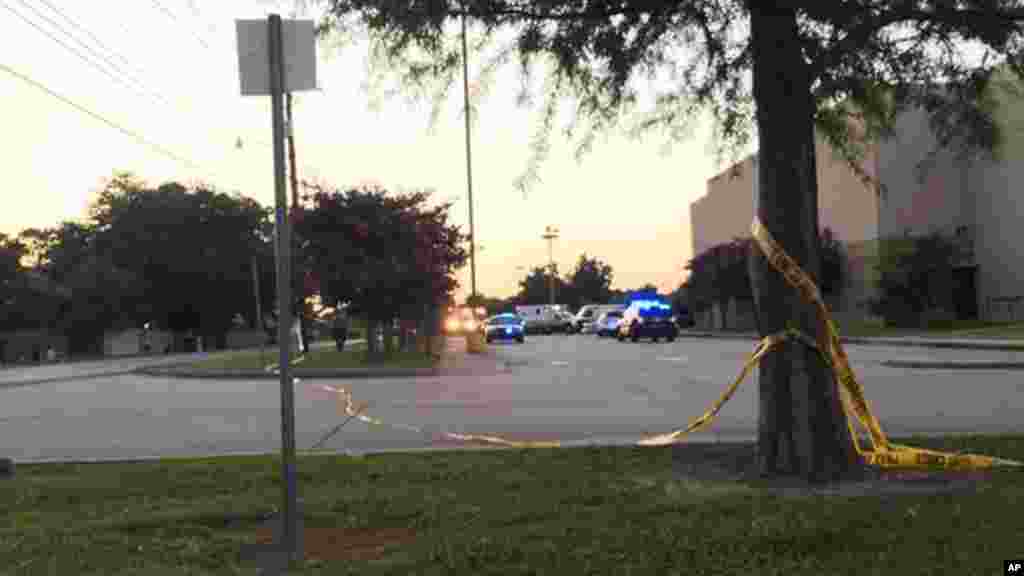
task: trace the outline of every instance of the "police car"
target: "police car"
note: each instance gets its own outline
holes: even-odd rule
[[[621,342],[628,339],[634,343],[642,338],[649,338],[656,342],[662,337],[671,342],[677,338],[679,330],[672,312],[672,307],[654,295],[639,295],[630,301],[617,328],[616,338]]]
[[[487,319],[484,324],[486,341],[491,343],[497,340],[513,340],[522,344],[525,340],[525,323],[523,319],[515,314],[507,313],[498,315]]]

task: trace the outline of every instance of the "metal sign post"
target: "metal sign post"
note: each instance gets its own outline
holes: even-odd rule
[[[241,90],[242,94],[271,95],[275,205],[276,278],[278,303],[278,334],[281,406],[283,488],[279,545],[288,559],[297,559],[299,551],[294,391],[290,362],[292,321],[291,300],[291,241],[286,190],[283,101],[286,90],[315,90],[315,45],[312,21],[288,21],[285,28],[279,15],[269,15],[268,21],[237,21]]]
[[[280,303],[291,303],[291,236],[287,213],[284,137],[283,97],[284,89],[283,44],[280,15],[271,15],[268,19],[268,41],[270,88],[271,92],[274,168],[275,210],[278,235],[277,290]],[[282,429],[282,473],[284,477],[283,490],[281,544],[286,554],[293,559],[297,555],[297,495],[295,459],[294,385],[291,378],[290,356],[291,306],[279,305],[278,333]]]

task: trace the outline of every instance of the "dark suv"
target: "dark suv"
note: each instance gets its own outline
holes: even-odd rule
[[[641,338],[649,338],[656,342],[663,337],[670,342],[674,341],[678,335],[678,328],[670,306],[661,302],[644,300],[632,302],[625,311],[616,333],[617,339],[621,342],[628,338],[635,343]]]

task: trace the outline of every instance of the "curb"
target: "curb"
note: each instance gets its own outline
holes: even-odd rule
[[[886,360],[881,363],[883,366],[901,368],[924,369],[983,370],[1024,370],[1024,362],[976,361],[959,361],[955,362],[947,361],[920,361],[908,360],[904,361],[898,360]]]
[[[934,339],[904,338],[887,338],[845,337],[840,336],[841,343],[849,344],[931,348],[954,349],[1012,351],[1019,351],[1024,352],[1024,340],[1019,343],[1010,341],[990,341],[966,342],[962,340],[948,341]],[[679,331],[679,337],[702,338],[710,338],[757,341],[761,339],[756,335],[736,333],[693,332]]]
[[[387,378],[432,377],[448,374],[453,371],[435,368],[413,369],[391,369],[384,368],[375,370],[363,369],[295,369],[291,370],[292,377],[309,379],[324,378]],[[280,379],[280,371],[268,372],[260,370],[204,370],[200,369],[182,370],[174,370],[148,368],[132,371],[136,374],[165,377],[205,379],[259,379],[276,380]]]
[[[291,374],[292,378],[315,379],[419,378],[449,376],[465,376],[480,375],[480,368],[457,365],[448,367],[420,368],[311,368],[293,367]],[[125,373],[162,377],[205,379],[255,379],[280,380],[280,372],[276,370],[271,372],[255,369],[192,369],[184,368],[189,364],[177,364],[172,366],[146,367],[132,370]],[[492,373],[497,374],[508,371],[508,366],[497,362]],[[477,356],[497,361],[497,357],[489,352]]]

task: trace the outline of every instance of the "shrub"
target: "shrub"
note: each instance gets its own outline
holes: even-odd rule
[[[938,325],[949,322],[950,312],[953,308],[953,259],[956,249],[951,241],[937,232],[912,239],[908,244],[899,240],[888,240],[883,243],[883,252],[880,266],[879,296],[870,303],[872,313],[881,316],[887,325],[897,327],[926,327],[930,324]]]

